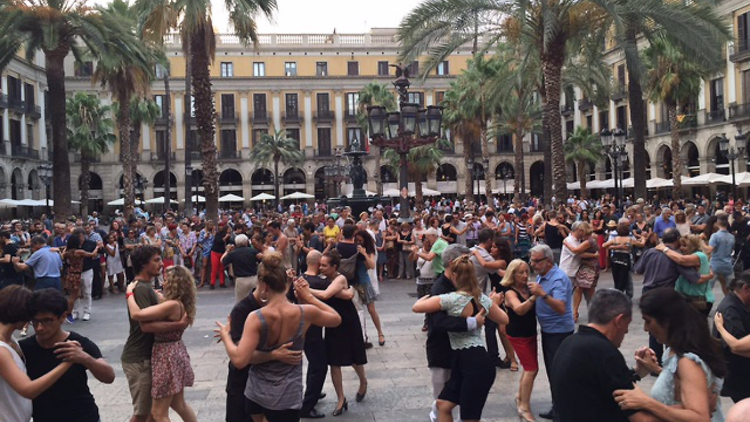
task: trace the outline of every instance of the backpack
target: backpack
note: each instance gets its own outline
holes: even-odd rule
[[[351,282],[355,280],[356,276],[357,258],[359,254],[355,254],[348,258],[341,259],[338,269],[339,273],[345,276],[348,281]]]

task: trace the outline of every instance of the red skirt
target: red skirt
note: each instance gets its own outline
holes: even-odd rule
[[[508,336],[509,341],[510,341],[517,356],[522,366],[525,371],[539,371],[538,356],[538,347],[537,336],[529,337],[514,337]]]

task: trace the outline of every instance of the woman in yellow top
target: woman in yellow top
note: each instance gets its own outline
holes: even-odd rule
[[[326,221],[326,225],[323,230],[323,233],[327,244],[331,242],[335,243],[339,241],[340,237],[340,228],[336,225],[334,217],[329,216]]]

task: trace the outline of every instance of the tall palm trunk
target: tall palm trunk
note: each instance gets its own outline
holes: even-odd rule
[[[188,168],[192,167],[192,162],[191,125],[189,117],[192,115],[191,103],[192,91],[192,60],[186,60],[185,96],[185,108],[187,111],[186,118],[184,119],[185,125],[184,157],[185,167]],[[186,171],[185,186],[185,207],[184,211],[186,216],[191,216],[193,209],[192,199],[193,191],[192,193],[193,186],[192,173],[188,175]],[[185,51],[185,57],[191,57],[191,43],[187,40],[183,40]]]
[[[69,46],[61,40],[58,49],[51,51],[45,51],[47,83],[49,88],[48,98],[52,131],[53,190],[53,197],[54,203],[53,210],[56,218],[61,221],[70,215],[71,192],[70,166],[68,154],[68,145],[66,129],[66,98],[65,83],[64,60],[69,51]]]
[[[423,191],[422,184],[421,180],[423,175],[418,174],[415,180],[415,192],[416,210],[419,211],[423,208],[423,201],[424,203],[423,195]]]
[[[672,158],[673,178],[673,199],[678,200],[682,198],[682,158],[680,144],[680,138],[677,118],[678,104],[674,104],[668,106],[668,116],[670,125]]]
[[[561,83],[561,72],[563,67],[565,42],[559,38],[552,41],[543,55],[543,68],[546,97],[546,103],[544,107],[546,126],[550,132],[549,137],[552,162],[552,176],[554,180],[554,194],[557,202],[564,201],[567,196],[567,190],[565,172],[565,165],[563,149],[562,128],[560,109]],[[545,178],[549,177],[545,173]]]
[[[636,198],[647,198],[647,189],[646,185],[647,173],[647,168],[651,165],[647,160],[647,155],[645,147],[645,134],[646,110],[644,106],[643,93],[638,65],[631,60],[626,60],[626,66],[629,78],[628,91],[628,106],[630,110],[630,118],[633,133],[627,135],[633,139],[633,161],[634,183],[634,193]],[[631,20],[627,22],[626,33],[626,48],[637,48],[637,37],[639,32],[637,26],[637,20]]]
[[[169,70],[165,68],[164,77],[165,98],[164,102],[166,111],[167,122],[168,121],[165,137],[165,164],[164,173],[165,177],[164,188],[164,211],[166,212],[170,210],[171,193],[171,161],[171,135],[172,129],[171,106],[171,98],[169,82]]]
[[[192,70],[192,83],[195,99],[195,111],[202,158],[202,165],[204,189],[206,201],[206,218],[218,221],[218,178],[216,148],[214,137],[215,112],[209,70],[210,61],[207,52],[204,28],[198,28],[191,36],[192,59],[193,63]]]
[[[586,187],[586,167],[587,163],[584,161],[579,161],[577,164],[577,169],[580,186],[580,199],[583,200],[588,198],[588,190]]]
[[[135,127],[133,131],[135,135],[131,135],[131,111],[130,106],[131,94],[129,90],[123,88],[116,91],[116,96],[120,105],[117,118],[117,122],[121,147],[123,167],[123,181],[124,215],[127,222],[133,216],[135,203],[134,180],[136,176],[135,160],[134,157],[137,152],[137,143],[140,138],[141,129],[139,124]]]
[[[467,135],[463,140],[463,151],[464,167],[466,170],[464,175],[465,187],[465,196],[467,204],[474,200],[473,191],[473,168],[470,166],[472,150],[472,142],[468,140],[468,134],[464,134]]]
[[[489,163],[489,149],[487,133],[487,117],[485,109],[484,96],[482,93],[481,106],[481,113],[480,115],[482,120],[480,126],[481,130],[480,134],[482,153],[482,159],[484,168],[485,188],[485,194],[487,203],[492,205],[492,172]]]
[[[81,211],[81,216],[85,217],[88,216],[90,193],[89,195],[90,179],[90,156],[88,152],[84,150],[80,151],[81,157],[81,187],[80,191]]]
[[[275,207],[277,211],[280,201],[280,181],[278,176],[279,174],[279,164],[280,158],[274,157],[274,174],[273,178],[274,182],[275,202]]]
[[[514,136],[514,201],[520,201],[525,199],[523,193],[525,193],[525,170],[524,161],[523,140],[524,134],[522,130],[516,129]]]
[[[378,196],[382,196],[383,189],[381,169],[381,162],[382,148],[377,146],[377,152],[375,155],[375,159],[376,173],[378,176],[376,179],[376,192]]]
[[[542,106],[542,125],[541,144],[543,155],[543,200],[544,204],[551,204],[552,190],[552,177],[549,176],[552,174],[552,160],[550,136],[549,123],[550,115],[546,112],[547,100],[547,95],[544,82],[545,78],[543,72],[541,85],[539,88],[540,102]]]

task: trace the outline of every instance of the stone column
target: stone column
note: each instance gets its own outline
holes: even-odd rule
[[[336,117],[336,141],[335,143],[336,147],[344,147],[344,113],[342,91],[336,90],[334,93],[334,102]]]

